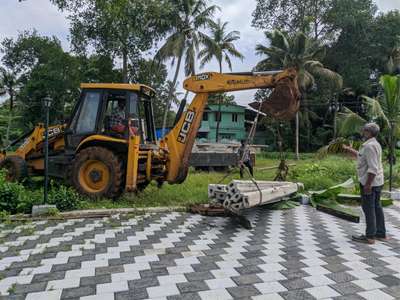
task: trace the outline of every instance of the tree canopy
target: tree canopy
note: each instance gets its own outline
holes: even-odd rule
[[[166,23],[167,17],[170,12],[170,6],[168,1],[146,0],[52,0],[60,9],[68,12],[71,23],[71,41],[72,49],[78,53],[85,53],[89,48],[93,48],[98,54],[105,55],[122,60],[122,81],[127,83],[129,78],[128,69],[128,64],[130,61],[132,67],[136,67],[138,61],[141,57],[142,53],[151,49],[155,42],[163,36],[167,28]]]

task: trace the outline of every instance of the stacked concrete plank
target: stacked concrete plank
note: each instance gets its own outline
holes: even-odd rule
[[[240,210],[263,205],[275,203],[296,193],[302,185],[297,183],[289,182],[259,181],[255,182],[251,181],[233,180],[229,185],[209,185],[209,199],[222,203],[225,208],[234,211],[240,211]]]

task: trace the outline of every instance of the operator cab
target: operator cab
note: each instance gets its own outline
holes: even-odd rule
[[[67,147],[75,149],[86,137],[93,135],[101,135],[119,139],[127,140],[130,135],[137,135],[141,137],[141,144],[154,144],[156,139],[152,103],[152,98],[155,94],[153,90],[146,86],[135,84],[99,84],[81,84],[82,91],[80,99],[74,109],[70,123],[66,132],[66,141]]]

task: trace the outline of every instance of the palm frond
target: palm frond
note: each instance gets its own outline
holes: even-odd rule
[[[321,62],[317,61],[306,61],[304,65],[305,67],[312,75],[329,80],[331,85],[337,89],[337,90],[341,90],[343,86],[343,80],[342,76],[337,73],[326,68],[324,66]]]
[[[344,136],[350,136],[355,134],[360,133],[361,129],[365,124],[367,121],[361,117],[361,116],[356,113],[345,107],[344,107],[342,112],[338,113],[337,117],[338,119],[338,129],[339,135]]]
[[[373,98],[371,98],[367,96],[362,96],[365,106],[366,104],[367,111],[367,115],[373,120],[381,119],[382,120],[387,124],[385,125],[389,125],[389,121],[379,101]]]
[[[295,56],[301,56],[305,53],[306,49],[307,39],[306,35],[302,32],[297,32],[299,33],[296,33],[293,43],[293,51]]]

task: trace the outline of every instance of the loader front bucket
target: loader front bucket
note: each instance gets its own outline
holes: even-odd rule
[[[261,111],[266,114],[278,120],[290,120],[294,118],[300,107],[300,94],[297,83],[297,79],[285,79],[279,82],[278,82],[275,88],[267,99],[262,102],[261,107]],[[249,106],[259,111],[259,102],[254,102],[249,104]]]

